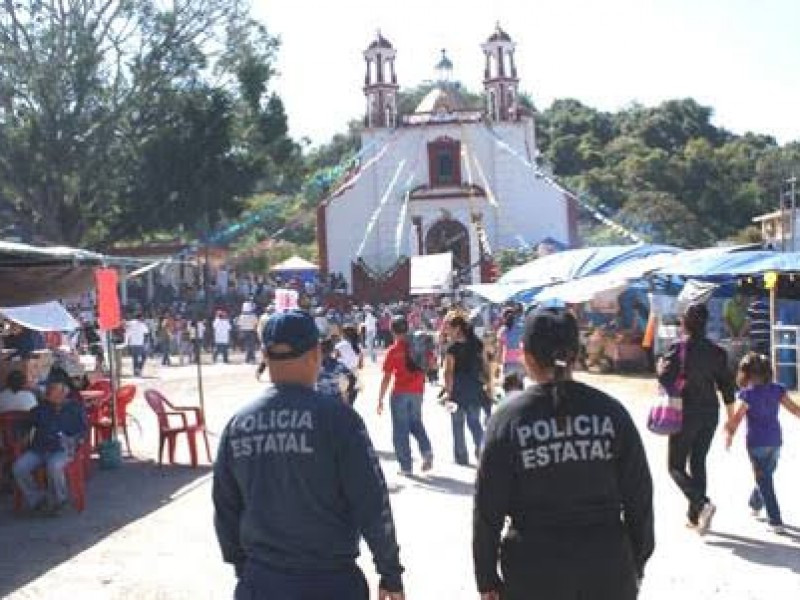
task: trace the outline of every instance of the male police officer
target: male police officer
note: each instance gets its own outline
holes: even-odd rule
[[[222,435],[215,467],[213,493],[215,525],[224,560],[234,565],[239,581],[236,591],[236,600],[368,600],[369,593],[363,574],[356,565],[360,533],[365,538],[373,554],[380,578],[379,600],[403,600],[399,554],[387,488],[379,463],[361,418],[350,406],[319,394],[313,389],[320,369],[319,334],[312,317],[305,312],[293,310],[273,315],[266,324],[263,337],[272,387],[232,418]]]

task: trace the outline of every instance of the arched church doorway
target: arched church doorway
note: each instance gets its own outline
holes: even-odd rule
[[[462,282],[471,282],[470,271],[470,243],[468,230],[462,223],[454,219],[446,218],[438,221],[431,226],[427,233],[425,240],[426,254],[434,254],[452,252],[454,269],[460,273]]]

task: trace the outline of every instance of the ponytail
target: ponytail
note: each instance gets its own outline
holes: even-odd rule
[[[568,357],[566,352],[558,351],[553,354],[553,377],[552,392],[553,408],[557,418],[561,417],[564,396],[563,391],[564,384],[568,379],[569,367],[574,361],[574,357]]]
[[[568,379],[571,365],[576,361],[580,350],[578,326],[574,316],[567,311],[551,308],[545,308],[530,314],[526,320],[523,346],[526,353],[532,356],[541,367],[552,369],[553,377],[551,388],[553,407],[557,419],[563,417],[566,397],[565,383]]]

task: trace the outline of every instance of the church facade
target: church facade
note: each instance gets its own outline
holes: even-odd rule
[[[577,244],[577,210],[570,199],[538,175],[532,167],[537,154],[533,114],[519,104],[514,42],[499,27],[482,46],[486,61],[484,77],[484,106],[479,110],[467,105],[457,84],[450,81],[452,66],[444,51],[438,67],[439,81],[411,114],[398,114],[398,87],[395,69],[396,50],[380,33],[364,53],[366,64],[365,86],[366,115],[358,166],[319,207],[317,228],[321,272],[342,274],[354,296],[364,302],[404,298],[409,288],[409,258],[416,255],[452,252],[457,279],[464,284],[490,281],[494,254],[501,249],[536,244],[548,238],[570,246]]]

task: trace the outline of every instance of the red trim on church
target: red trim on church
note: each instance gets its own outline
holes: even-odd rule
[[[577,203],[577,201],[565,194],[564,197],[566,206],[568,229],[568,243],[571,248],[578,248],[581,244],[578,219],[579,219],[579,209]]]
[[[387,303],[407,299],[410,291],[410,259],[404,258],[395,268],[384,275],[373,273],[366,268],[363,262],[354,262],[351,267],[353,296],[357,303]]]
[[[317,219],[316,228],[318,251],[318,264],[320,273],[323,277],[327,277],[328,271],[327,228],[326,218],[327,206],[327,202],[323,201],[317,206]]]
[[[429,163],[429,181],[431,187],[449,187],[461,185],[461,164],[460,141],[445,136],[437,139],[427,144]],[[452,162],[452,180],[446,181],[441,181],[437,158],[444,153],[449,154]]]

